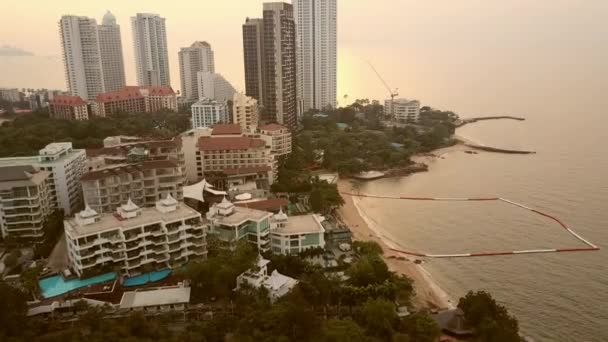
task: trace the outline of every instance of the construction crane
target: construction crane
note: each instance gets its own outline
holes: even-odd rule
[[[395,91],[391,90],[391,88],[387,83],[382,77],[370,61],[366,61],[372,69],[383,84],[386,88],[389,93],[391,100],[390,105],[391,103],[391,120],[395,117],[394,98],[398,96],[398,88],[395,88]]]

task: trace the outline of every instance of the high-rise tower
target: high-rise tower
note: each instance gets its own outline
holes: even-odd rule
[[[98,37],[102,67],[102,73],[105,92],[114,92],[123,89],[126,85],[120,26],[116,22],[116,18],[108,11],[104,16],[102,20],[102,24],[98,26]]]
[[[169,67],[165,19],[156,14],[138,13],[135,17],[131,17],[135,54],[136,70],[138,85],[143,86],[157,86],[155,85],[167,86],[171,86]]]

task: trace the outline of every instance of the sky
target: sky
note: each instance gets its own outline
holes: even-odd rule
[[[606,86],[599,74],[608,75],[608,0],[338,0],[338,97],[383,97],[387,92],[366,63],[370,60],[393,88],[400,88],[402,94],[432,99],[437,91],[443,91],[444,103],[456,98],[472,87],[481,87],[497,77],[504,89],[522,86],[528,79],[540,79],[549,87],[557,87],[552,80],[558,74],[566,80],[563,87],[548,92],[546,96],[565,96],[568,92],[567,87],[588,79],[594,89]],[[213,47],[216,58],[216,71],[221,73],[239,89],[244,87],[241,27],[246,17],[259,17],[262,13],[262,0],[235,0],[231,1],[189,0],[172,1],[140,0],[29,0],[4,3],[0,25],[0,46],[9,46],[28,51],[38,56],[52,56],[44,60],[26,61],[28,57],[0,57],[0,86],[37,87],[52,84],[65,89],[59,35],[57,23],[62,15],[69,14],[93,17],[100,21],[106,10],[112,11],[121,27],[128,84],[135,84],[135,77],[130,16],[140,12],[157,13],[166,18],[172,86],[179,90],[178,50],[197,40],[208,41]]]

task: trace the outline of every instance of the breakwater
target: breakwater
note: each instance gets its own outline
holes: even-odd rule
[[[507,119],[512,120],[523,121],[526,119],[522,117],[508,116],[486,116],[484,117],[479,117],[464,119],[460,119],[456,121],[455,125],[457,128],[462,126],[480,121],[491,120]]]
[[[533,154],[537,153],[535,151],[517,150],[499,148],[481,145],[468,143],[465,143],[464,145],[471,148],[489,152],[503,153],[510,154]]]

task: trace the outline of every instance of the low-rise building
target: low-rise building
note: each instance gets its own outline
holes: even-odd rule
[[[49,188],[51,184],[50,177],[50,172],[40,170],[30,165],[6,166],[0,167],[0,231],[3,239],[10,237],[18,241],[24,241],[38,243],[42,242],[44,238],[44,224],[51,213],[52,209],[51,196]]]
[[[241,274],[237,278],[237,286],[236,290],[240,290],[244,285],[248,285],[258,289],[264,287],[268,292],[268,296],[271,302],[275,302],[276,300],[290,292],[298,283],[297,280],[279,273],[276,269],[269,276],[268,274],[267,265],[271,262],[259,256],[256,263],[256,267],[248,270]]]
[[[177,101],[177,96],[171,87],[161,86],[128,86],[119,91],[99,94],[93,104],[93,114],[97,116],[104,117],[108,115],[119,113],[148,113],[167,110],[176,112],[178,110]]]
[[[188,306],[190,299],[191,287],[181,285],[149,289],[139,289],[135,291],[124,292],[119,305],[119,310],[124,311],[142,311],[146,313],[168,312],[175,311],[184,311]]]
[[[50,172],[51,183],[49,189],[51,200],[51,205],[53,209],[62,209],[66,215],[70,215],[81,209],[83,203],[80,183],[80,179],[85,171],[86,165],[86,154],[85,150],[73,148],[72,143],[68,142],[62,142],[60,143],[52,143],[40,150],[38,156],[0,158],[0,166],[11,166],[30,165],[45,171]]]
[[[393,100],[385,100],[384,113],[385,115],[391,117],[393,120],[401,122],[414,123],[418,121],[420,113],[420,103],[418,100],[397,99]]]
[[[130,199],[139,206],[148,207],[154,206],[158,200],[170,195],[179,201],[183,201],[183,189],[185,177],[180,166],[175,161],[168,160],[146,161],[140,163],[111,167],[86,173],[81,179],[82,190],[85,203],[94,210],[100,213],[114,212],[120,205]]]
[[[259,113],[258,102],[257,100],[242,93],[235,93],[233,101],[232,123],[240,125],[242,131],[252,133],[257,129],[259,121]]]
[[[195,258],[206,258],[206,226],[198,212],[169,196],[162,200],[158,201],[155,208],[140,208],[131,201],[121,206],[112,214],[100,214],[89,207],[64,222],[70,268],[81,278],[84,274],[95,274],[106,268],[117,268],[125,274],[130,275],[144,273],[147,264],[156,268],[175,267]]]
[[[192,105],[191,110],[192,114],[191,121],[193,128],[202,128],[211,127],[216,124],[221,123],[228,123],[229,118],[228,115],[228,109],[226,101],[215,100],[204,98]]]
[[[224,247],[229,248],[235,248],[238,241],[246,241],[256,245],[261,252],[270,250],[270,218],[272,214],[268,212],[236,206],[224,197],[222,202],[214,204],[206,215],[210,225],[210,233],[215,234]]]
[[[50,113],[50,117],[54,119],[73,120],[89,120],[89,111],[87,103],[78,96],[59,95],[61,96],[56,96],[49,102]]]
[[[324,236],[325,230],[322,224],[322,219],[317,215],[311,214],[288,217],[282,210],[277,214],[273,215],[270,220],[271,230],[271,244],[272,252],[276,254],[296,255],[309,248],[325,248],[325,243]]]

